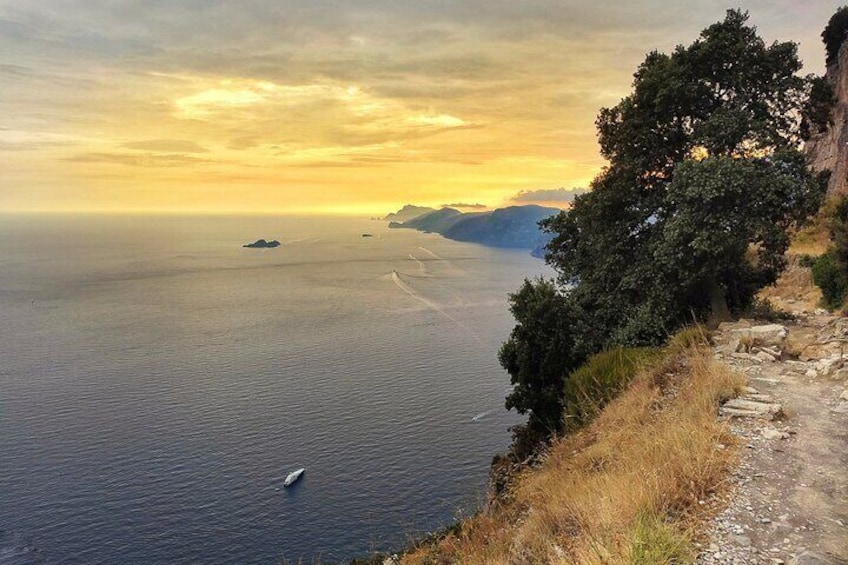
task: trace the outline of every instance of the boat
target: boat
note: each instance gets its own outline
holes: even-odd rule
[[[286,478],[283,483],[284,487],[289,487],[299,479],[305,471],[304,467],[294,471],[288,474]]]

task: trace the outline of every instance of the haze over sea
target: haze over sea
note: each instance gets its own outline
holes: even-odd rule
[[[407,230],[388,230],[382,222],[332,218],[9,215],[0,217],[0,484],[0,563],[132,564],[267,563],[318,557],[331,562],[402,544],[409,536],[443,526],[482,503],[490,457],[509,445],[508,427],[520,420],[502,408],[509,377],[498,367],[496,351],[513,326],[505,298],[522,280],[548,271],[525,251],[492,249]],[[240,245],[262,237],[283,242],[278,249],[244,249]],[[281,488],[287,471],[305,466],[305,477],[291,489]]]

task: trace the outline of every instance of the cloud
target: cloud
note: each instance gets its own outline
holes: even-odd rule
[[[178,167],[190,164],[209,162],[208,160],[182,154],[166,154],[148,153],[144,154],[128,153],[89,152],[62,159],[69,162],[86,163],[100,163],[117,164],[129,166],[153,168],[158,167]]]
[[[559,188],[555,189],[523,190],[514,195],[510,200],[517,202],[534,202],[567,203],[573,202],[575,197],[588,191],[588,189],[582,188]]]
[[[195,142],[187,140],[173,139],[154,139],[123,143],[121,147],[129,149],[139,150],[163,153],[207,153],[209,150]]]
[[[443,204],[442,207],[452,208],[469,209],[484,209],[488,208],[486,205],[478,203],[451,203],[449,204]]]
[[[0,151],[8,152],[31,151],[36,151],[48,148],[67,146],[79,143],[81,140],[72,136],[66,135],[27,131],[0,126]]]
[[[284,207],[295,201],[385,202],[397,198],[423,198],[430,202],[498,202],[515,193],[515,202],[570,202],[579,190],[515,192],[524,187],[585,186],[604,164],[597,150],[594,122],[599,107],[613,105],[630,91],[633,71],[651,49],[669,52],[677,43],[689,43],[705,25],[724,17],[724,7],[716,2],[684,3],[668,0],[600,3],[594,0],[436,0],[304,0],[223,2],[219,0],[143,1],[43,0],[30,2],[0,0],[0,116],[0,147],[5,175],[26,183],[67,187],[67,201],[90,191],[119,208],[125,198],[151,199],[166,178],[185,177],[160,193],[186,194],[213,178],[226,196],[229,183],[267,183],[267,197]],[[818,33],[834,10],[831,0],[741,0],[767,41],[798,39],[808,72],[820,71],[823,61]],[[137,193],[108,189],[122,175],[151,188]],[[297,190],[300,185],[321,186],[320,194]],[[410,194],[398,195],[398,177]],[[88,167],[72,163],[101,163]]]
[[[392,98],[354,84],[328,80],[320,80],[299,84],[283,84],[274,82],[239,79],[210,80],[203,77],[185,77],[171,103],[171,118],[190,128],[202,130],[208,135],[225,136],[225,143],[231,150],[252,150],[284,145],[300,149],[347,147],[353,148],[418,140],[447,132],[484,126],[459,115],[443,111],[434,106],[423,107],[405,100]]]

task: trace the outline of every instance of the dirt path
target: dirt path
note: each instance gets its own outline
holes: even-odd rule
[[[724,500],[711,501],[721,510],[712,523],[697,563],[817,565],[822,564],[848,564],[848,345],[848,321],[824,315],[810,315],[786,326],[787,337],[763,334],[763,339],[746,329],[746,322],[723,326],[716,336],[716,357],[745,374],[749,380],[748,401],[737,403],[738,409],[725,410],[736,415],[729,422],[742,445],[740,466],[732,477],[733,484]],[[740,417],[747,409],[761,412],[754,417]]]

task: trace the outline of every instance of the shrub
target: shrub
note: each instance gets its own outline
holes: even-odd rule
[[[848,276],[839,261],[837,260],[835,251],[832,247],[824,254],[818,258],[812,268],[813,281],[822,290],[824,306],[830,309],[834,309],[838,307],[843,303],[848,292]]]
[[[711,337],[710,332],[704,326],[696,325],[681,330],[671,337],[668,345],[670,351],[679,352],[692,348],[704,345],[709,345]]]
[[[823,298],[822,302],[825,307],[832,310],[842,305],[848,294],[848,197],[832,198],[824,207],[824,213],[830,236],[831,244],[825,253],[816,259],[811,269],[814,283],[822,290]]]
[[[692,551],[690,540],[675,527],[663,521],[659,516],[645,512],[638,518],[631,546],[631,555],[630,564],[635,565],[669,565],[692,562],[695,556]]]
[[[797,261],[798,266],[805,268],[812,268],[820,256],[815,256],[808,254],[803,254],[798,256]]]
[[[792,313],[775,306],[770,300],[763,298],[755,298],[752,302],[749,307],[742,312],[742,317],[769,321],[770,322],[780,322],[789,321],[795,319]]]
[[[654,348],[626,348],[618,347],[593,356],[582,366],[570,374],[566,380],[564,390],[564,428],[567,433],[587,424],[614,398],[627,386],[645,362],[657,357],[661,350]]]

